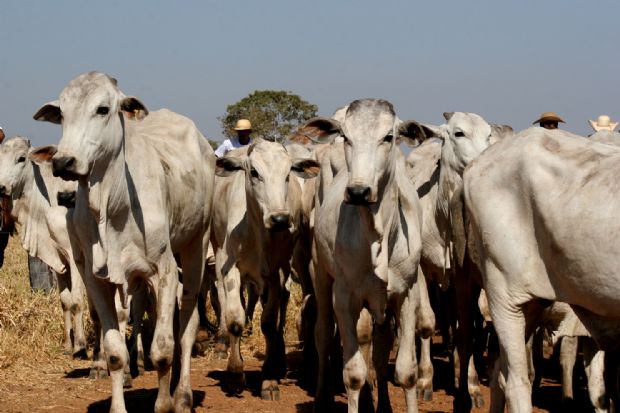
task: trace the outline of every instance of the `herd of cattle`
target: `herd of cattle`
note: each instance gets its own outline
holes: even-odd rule
[[[17,223],[22,246],[57,272],[65,326],[65,350],[76,355],[87,354],[82,319],[86,296],[97,335],[93,374],[109,373],[112,385],[111,412],[126,412],[122,388],[127,384],[129,359],[125,331],[131,309],[134,352],[143,358],[141,331],[145,311],[155,323],[148,355],[159,376],[155,412],[191,412],[190,361],[199,322],[197,299],[208,291],[219,318],[219,337],[229,345],[227,385],[239,391],[244,383],[240,343],[246,320],[245,289],[262,302],[261,328],[267,344],[260,391],[263,399],[279,400],[278,382],[286,372],[284,329],[291,276],[301,283],[304,299],[300,316],[306,368],[316,370],[315,412],[330,411],[334,396],[334,368],[341,368],[350,412],[357,412],[362,390],[377,385],[377,411],[391,411],[387,388],[389,353],[396,346],[394,381],[403,388],[408,412],[417,412],[417,397],[432,398],[433,380],[430,345],[436,322],[447,319],[456,343],[454,411],[466,411],[483,403],[473,356],[483,324],[495,330],[498,355],[489,346],[491,412],[530,412],[536,362],[544,329],[561,338],[564,396],[572,398],[572,368],[577,350],[576,337],[581,336],[590,397],[596,412],[613,411],[618,395],[618,337],[620,333],[620,252],[615,241],[620,234],[620,133],[599,132],[588,139],[562,131],[533,127],[516,134],[507,126],[492,125],[473,113],[444,113],[446,121],[441,127],[398,119],[390,102],[373,99],[356,100],[327,118],[314,118],[301,125],[285,145],[263,137],[218,159],[192,121],[166,109],[151,113],[139,99],[123,95],[114,78],[93,71],[73,79],[61,93],[59,100],[45,104],[33,118],[63,125],[59,145],[31,148],[28,140],[17,136],[0,144],[0,195],[12,200],[11,215]],[[404,140],[416,145],[406,159],[398,145]],[[215,271],[205,271],[207,261],[214,263]]]

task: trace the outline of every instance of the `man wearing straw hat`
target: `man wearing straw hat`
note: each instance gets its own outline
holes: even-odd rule
[[[215,154],[218,158],[224,156],[228,152],[232,150],[249,144],[251,139],[250,135],[252,131],[252,127],[250,121],[246,119],[239,119],[236,123],[234,129],[237,133],[237,137],[232,138],[224,140],[220,146],[216,149]]]
[[[566,123],[554,112],[544,112],[537,120],[532,123],[534,124],[538,124],[542,127],[546,129],[558,129],[558,125],[561,121],[561,123]]]
[[[590,120],[588,121],[590,125],[594,130],[595,132],[604,131],[608,131],[612,132],[618,126],[618,122],[612,122],[609,116],[605,115],[600,115],[596,121]]]

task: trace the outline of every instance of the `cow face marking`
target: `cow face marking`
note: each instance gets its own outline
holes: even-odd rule
[[[0,196],[11,196],[15,190],[23,188],[24,178],[24,168],[29,167],[29,163],[26,161],[30,148],[30,144],[29,140],[21,137],[15,137],[6,141],[0,148]]]
[[[137,98],[124,96],[114,79],[102,73],[92,72],[77,76],[62,90],[59,101],[46,104],[34,115],[34,119],[63,124],[63,134],[58,147],[58,152],[54,155],[52,164],[55,175],[67,179],[79,179],[90,174],[95,163],[105,168],[121,149],[123,136],[123,118],[120,112],[124,110],[132,111],[139,110],[148,113],[147,109]]]

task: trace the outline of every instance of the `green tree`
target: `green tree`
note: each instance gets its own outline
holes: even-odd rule
[[[234,126],[237,120],[242,118],[249,119],[252,124],[253,131],[252,136],[273,139],[281,141],[287,136],[301,123],[317,115],[318,107],[309,103],[291,92],[281,91],[264,90],[254,92],[234,104],[227,106],[226,114],[218,118],[220,122],[225,136],[230,137],[235,136]]]

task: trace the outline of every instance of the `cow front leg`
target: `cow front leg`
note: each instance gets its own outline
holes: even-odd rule
[[[571,405],[573,401],[573,371],[577,355],[578,337],[565,336],[561,338],[560,349],[560,362],[562,373],[562,401],[567,405]]]
[[[367,375],[367,367],[358,344],[356,328],[357,322],[362,308],[360,303],[353,299],[349,290],[350,286],[342,283],[336,280],[334,284],[333,295],[334,311],[336,315],[338,328],[340,333],[343,346],[343,359],[344,363],[343,374],[343,379],[347,394],[348,402],[348,409],[349,413],[353,413],[358,412],[359,404],[360,390],[366,381]]]
[[[174,399],[175,413],[187,413],[191,412],[193,405],[192,391],[190,382],[191,364],[191,354],[199,322],[198,310],[196,305],[202,281],[204,262],[204,248],[201,241],[186,248],[181,254],[181,262],[183,270],[182,280],[183,282],[180,303],[179,316],[180,338],[179,336],[181,355],[181,368],[179,382],[174,393]]]
[[[84,327],[84,323],[85,297],[86,293],[84,283],[78,270],[75,264],[71,263],[69,267],[71,284],[71,299],[73,303],[71,308],[73,323],[73,357],[86,360],[88,359],[87,350],[87,342]]]
[[[64,335],[63,344],[63,354],[68,355],[72,355],[72,350],[73,348],[71,336],[72,324],[72,317],[71,308],[73,304],[72,295],[71,295],[69,278],[68,274],[59,274],[55,273],[58,283],[58,287],[62,310],[63,310],[63,331]]]
[[[227,391],[234,394],[238,394],[243,391],[245,384],[245,379],[243,369],[243,360],[240,351],[240,340],[243,332],[245,319],[245,313],[241,301],[241,275],[237,266],[232,266],[229,270],[227,274],[223,274],[222,270],[224,263],[229,259],[224,251],[220,250],[216,255],[216,272],[218,292],[220,299],[221,310],[223,314],[222,318],[220,322],[224,322],[230,341],[230,352],[228,360],[226,384]]]
[[[155,412],[160,413],[173,411],[173,401],[170,392],[171,368],[173,360],[175,343],[173,328],[178,285],[178,272],[175,260],[170,253],[170,256],[162,259],[163,262],[159,265],[157,277],[159,277],[157,284],[157,314],[156,325],[150,351],[152,362],[158,374],[158,393],[155,405]]]
[[[282,377],[286,367],[283,336],[283,324],[279,321],[286,317],[286,307],[282,308],[281,303],[288,303],[288,292],[283,286],[279,274],[274,274],[268,284],[267,301],[264,307],[261,319],[261,329],[264,335],[266,342],[266,358],[262,370],[261,396],[263,400],[280,400],[280,391],[278,385],[278,379]]]
[[[317,264],[315,274],[314,285],[317,308],[317,318],[314,330],[314,334],[316,346],[316,355],[318,362],[317,384],[315,396],[314,413],[323,413],[327,411],[332,411],[334,400],[334,393],[332,375],[329,357],[331,350],[334,334],[334,322],[332,302],[332,278]]]

